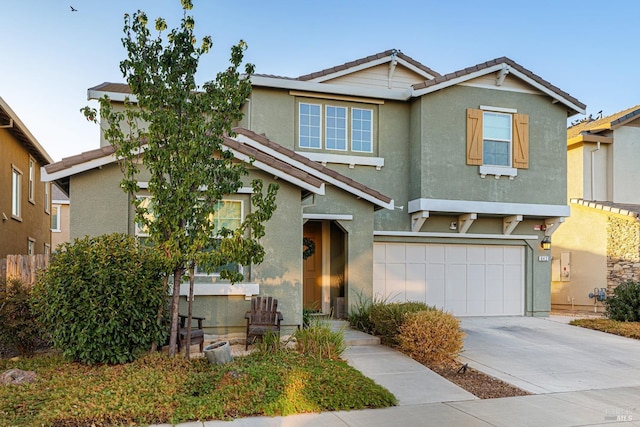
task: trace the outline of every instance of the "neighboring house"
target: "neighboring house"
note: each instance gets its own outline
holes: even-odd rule
[[[52,251],[56,251],[56,249],[59,245],[70,241],[70,203],[69,196],[57,185],[53,183],[52,188],[51,226],[51,245]]]
[[[51,205],[51,183],[41,181],[41,167],[51,163],[52,159],[7,103],[0,96],[0,256],[0,260],[8,255],[24,255],[49,254],[51,249],[50,217]]]
[[[552,251],[554,262],[552,282],[552,303],[554,308],[602,310],[602,304],[588,294],[598,294],[601,289],[606,289],[605,294],[609,293],[620,283],[626,280],[640,280],[640,193],[637,186],[640,181],[640,169],[637,162],[640,157],[640,105],[609,116],[593,120],[588,119],[569,128],[567,136],[568,166],[568,197],[570,201],[571,216],[554,236]]]
[[[294,79],[259,74],[252,77],[253,90],[235,136],[224,142],[240,160],[255,158],[250,176],[280,183],[277,214],[267,224],[265,263],[242,267],[248,282],[231,286],[217,281],[216,277],[202,277],[196,289],[194,313],[206,316],[210,332],[224,334],[242,331],[244,311],[249,307],[244,296],[267,294],[278,298],[287,326],[300,325],[303,306],[341,314],[365,298],[384,298],[392,301],[417,300],[449,310],[458,315],[547,315],[550,309],[550,255],[540,245],[570,213],[566,201],[566,118],[585,111],[582,103],[506,57],[443,76],[400,52],[391,50]],[[119,231],[138,235],[129,201],[118,185],[122,177],[111,147],[103,139],[101,148],[46,167],[48,178],[71,186],[71,237]],[[249,188],[244,188],[225,202],[226,218],[237,223],[250,208]],[[88,90],[90,99],[108,94],[114,103],[122,103],[129,92],[125,84],[104,83]]]

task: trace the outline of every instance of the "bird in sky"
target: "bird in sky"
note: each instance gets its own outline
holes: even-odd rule
[[[72,12],[77,12],[78,10],[72,6],[70,6]]]

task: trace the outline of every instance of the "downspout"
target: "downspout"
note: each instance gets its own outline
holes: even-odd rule
[[[590,200],[595,201],[595,168],[594,164],[595,158],[595,152],[599,151],[601,147],[600,145],[600,141],[598,141],[597,144],[597,148],[593,150],[590,151],[591,157],[591,166],[590,164],[591,170],[591,195]]]

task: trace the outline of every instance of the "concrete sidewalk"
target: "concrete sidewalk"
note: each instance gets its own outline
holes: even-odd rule
[[[377,338],[351,330],[345,330],[345,339],[349,345],[343,357],[348,363],[392,392],[399,399],[399,405],[391,408],[302,414],[283,417],[261,417],[243,418],[230,421],[211,421],[183,423],[178,427],[209,427],[310,426],[314,427],[407,426],[592,426],[624,422],[623,426],[640,426],[640,387],[622,387],[605,389],[542,394],[518,397],[481,400],[439,376],[420,364],[392,349],[378,344]]]

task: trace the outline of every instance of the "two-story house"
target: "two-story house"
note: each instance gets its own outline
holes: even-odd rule
[[[25,255],[48,254],[51,250],[50,216],[51,206],[51,183],[40,181],[41,167],[52,163],[52,159],[20,119],[4,100],[0,96],[0,189],[0,260],[8,255]]]
[[[640,280],[640,193],[637,188],[640,175],[637,160],[640,153],[640,106],[635,106],[612,115],[591,120],[587,119],[569,128],[567,136],[568,167],[568,197],[572,214],[554,237],[553,246],[552,305],[560,309],[587,309],[601,312],[603,308],[598,295],[607,295],[620,283],[627,280]]]
[[[461,315],[546,315],[550,309],[550,253],[542,246],[569,213],[566,198],[566,162],[565,137],[567,117],[585,111],[582,103],[508,58],[500,58],[443,76],[397,50],[391,50],[297,78],[253,75],[253,91],[244,108],[245,116],[225,145],[241,160],[255,158],[250,176],[280,183],[277,214],[267,225],[265,262],[256,266],[242,266],[248,282],[231,286],[204,276],[196,289],[195,312],[206,317],[211,332],[226,333],[241,331],[247,295],[266,294],[278,297],[287,325],[300,325],[303,306],[341,314],[363,298],[422,301]],[[137,234],[128,198],[117,186],[121,178],[111,147],[103,140],[100,148],[46,167],[48,179],[66,183],[71,189],[72,237],[116,231]],[[240,220],[251,208],[248,187],[225,200],[225,217]],[[126,85],[105,83],[88,90],[92,99],[108,94],[114,103],[123,102],[129,91]]]

